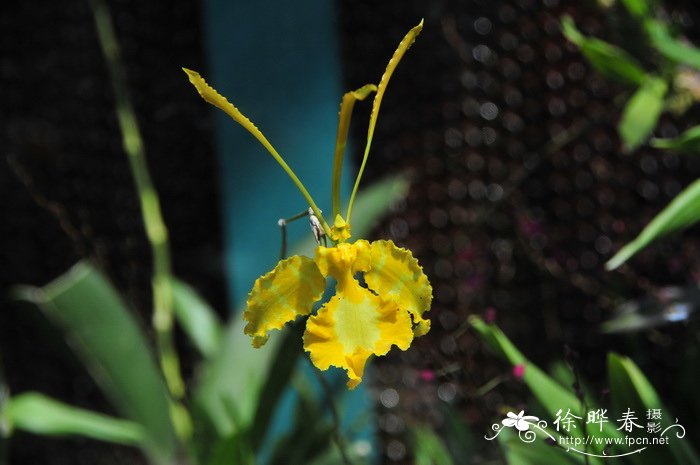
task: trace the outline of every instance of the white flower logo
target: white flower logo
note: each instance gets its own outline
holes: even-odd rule
[[[521,410],[517,415],[512,412],[508,412],[506,417],[509,417],[502,420],[502,424],[507,427],[514,427],[522,432],[529,430],[530,422],[537,422],[540,418],[533,416],[524,416],[524,410]]]

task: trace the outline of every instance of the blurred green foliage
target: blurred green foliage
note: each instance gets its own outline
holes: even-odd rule
[[[676,435],[679,431],[665,406],[650,382],[631,359],[614,353],[608,353],[608,378],[610,386],[610,398],[599,401],[578,382],[562,364],[556,364],[557,377],[546,373],[527,359],[496,325],[488,324],[478,317],[471,317],[470,325],[482,342],[500,358],[512,366],[520,365],[524,368],[522,380],[533,395],[535,402],[528,405],[532,412],[542,411],[549,426],[537,427],[534,419],[530,429],[533,435],[530,439],[514,428],[503,427],[500,423],[495,424],[492,433],[484,435],[485,439],[497,437],[503,458],[510,465],[547,465],[572,464],[601,465],[607,463],[619,465],[698,464],[700,460],[687,437]],[[607,438],[623,438],[623,433],[610,422],[592,427],[587,425],[586,413],[599,408],[621,413],[629,409],[642,415],[650,409],[660,409],[665,413],[659,421],[661,429],[669,428],[665,434],[669,439],[669,444],[645,447],[640,452],[622,455],[638,448],[623,445],[601,446],[589,444],[576,450],[567,440],[590,437]],[[439,437],[419,426],[412,429],[414,454],[427,464],[480,463],[478,457],[484,451],[477,444],[474,433],[470,433],[463,420],[446,422],[446,438],[458,431],[470,446],[468,450],[446,456],[447,448]],[[559,409],[568,409],[581,420],[568,431],[556,429],[550,419],[558,418]],[[647,430],[642,430],[636,437],[643,437]]]
[[[154,260],[153,276],[155,348],[119,294],[97,267],[83,261],[45,287],[18,287],[16,297],[35,304],[62,332],[121,417],[116,418],[67,405],[38,393],[0,393],[0,433],[4,440],[18,430],[44,435],[77,435],[140,448],[152,464],[162,465],[175,463],[213,465],[258,463],[273,415],[283,393],[291,383],[302,354],[300,325],[293,325],[260,349],[254,349],[243,330],[242,310],[225,323],[194,288],[172,276],[167,232],[145,160],[145,150],[129,95],[118,46],[107,7],[101,0],[91,0],[99,37],[109,67],[116,98],[116,113],[122,133],[124,150],[129,159]],[[298,389],[300,397],[292,430],[279,438],[266,462],[270,465],[335,464],[348,462],[351,456],[357,465],[363,460],[338,441],[338,418],[330,413],[317,394]],[[384,212],[407,192],[408,180],[403,176],[392,177],[361,191],[356,200],[363,214],[353,225],[355,235],[365,236]],[[193,383],[185,389],[173,340],[173,319],[179,325],[201,357]],[[315,247],[311,240],[295,247],[297,253],[312,254]]]
[[[172,418],[173,412],[155,354],[141,328],[117,292],[99,270],[89,263],[83,261],[45,287],[20,287],[16,292],[18,297],[33,303],[61,330],[124,420],[70,406],[36,393],[25,393],[10,397],[2,406],[0,421],[9,424],[9,434],[13,429],[47,435],[80,435],[100,440],[141,447],[154,465],[181,461],[212,465],[236,463],[253,464],[260,453],[264,438],[283,390],[289,385],[299,358],[303,353],[299,325],[288,328],[284,336],[273,338],[261,349],[254,349],[243,330],[242,312],[236,312],[230,321],[222,323],[215,312],[193,288],[173,277],[172,284],[176,320],[202,357],[187,405],[191,406],[193,439],[189,447],[176,439]],[[300,401],[293,430],[275,447],[269,464],[303,465],[320,459],[327,464],[344,462],[331,448],[334,426],[321,402],[308,393]],[[399,176],[372,185],[358,195],[357,207],[367,206],[371,214],[355,226],[356,235],[367,235],[374,222],[392,204],[405,195],[408,184],[405,177]],[[295,250],[309,249],[310,243],[296,245]]]
[[[686,112],[688,104],[678,105],[674,103],[688,100],[683,96],[690,95],[691,104],[697,100],[697,94],[680,84],[683,73],[700,74],[700,50],[678,35],[669,23],[661,5],[651,0],[621,0],[622,4],[633,21],[637,23],[649,48],[655,69],[644,69],[634,57],[624,49],[596,38],[587,37],[577,29],[571,17],[562,17],[562,32],[567,39],[577,46],[592,66],[604,76],[626,86],[631,92],[623,109],[618,129],[625,151],[632,152],[648,140],[664,111]],[[700,218],[700,193],[697,183],[693,183],[678,195],[635,239],[620,250],[606,265],[609,270],[617,268],[642,249],[658,238],[696,223]],[[700,125],[689,129],[675,139],[652,139],[651,143],[653,147],[697,155],[700,147]]]

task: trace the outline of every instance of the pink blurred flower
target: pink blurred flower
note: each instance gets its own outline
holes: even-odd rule
[[[518,380],[522,380],[524,376],[525,372],[525,366],[522,364],[515,364],[512,369],[512,376]]]
[[[497,316],[497,312],[495,308],[491,307],[489,307],[485,310],[484,315],[484,319],[487,324],[494,324],[496,321]]]

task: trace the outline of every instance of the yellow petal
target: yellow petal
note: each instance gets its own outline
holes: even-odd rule
[[[340,212],[340,189],[343,161],[352,112],[356,101],[365,99],[371,93],[377,90],[376,86],[372,84],[368,84],[356,90],[346,93],[342,99],[340,109],[333,168],[332,185],[332,192],[331,196],[332,202],[332,214],[337,216]]]
[[[259,141],[293,181],[304,197],[314,212],[315,216],[319,219],[326,234],[329,234],[329,229],[319,209],[306,188],[294,172],[288,165],[277,151],[258,128],[236,107],[209,85],[201,75],[197,72],[186,68],[182,68],[187,75],[190,82],[196,89],[201,97],[207,102],[215,106],[223,111],[244,128]]]
[[[253,337],[253,345],[260,348],[268,339],[268,331],[275,329],[281,329],[285,323],[294,320],[297,316],[309,314],[314,303],[321,298],[325,289],[325,280],[315,263],[310,258],[302,256],[293,256],[278,263],[274,270],[257,279],[248,297],[244,318],[248,323],[245,328],[245,333]]]
[[[340,289],[348,280],[354,281],[353,275],[358,272],[367,271],[370,266],[370,245],[368,241],[364,240],[359,240],[351,244],[345,243],[341,243],[329,248],[320,246],[316,249],[315,260],[322,275],[325,276],[331,276],[337,280]]]
[[[347,213],[347,220],[351,223],[352,211],[355,197],[367,162],[381,103],[389,82],[397,66],[407,51],[415,41],[416,37],[420,34],[423,26],[423,19],[419,24],[410,30],[403,38],[389,61],[377,87],[373,102],[368,128],[367,139],[363,158],[352,191]]]
[[[381,241],[371,242],[371,269],[364,274],[365,280],[369,287],[384,299],[395,300],[401,309],[410,311],[415,326],[414,331],[416,336],[422,336],[430,330],[430,321],[422,317],[423,313],[430,309],[432,298],[432,288],[427,277],[418,263],[409,250],[396,247],[392,241]]]
[[[357,386],[362,380],[365,365],[370,355],[385,355],[394,344],[402,350],[407,350],[413,338],[409,313],[400,310],[395,302],[383,299],[362,288],[355,279],[345,283],[344,290],[340,291],[313,316],[308,319],[304,336],[304,349],[310,353],[311,359],[315,366],[324,371],[331,366],[345,369],[349,378],[347,386],[351,389]]]
[[[202,98],[207,102],[221,109],[258,139],[265,145],[266,139],[255,125],[232,104],[226,98],[220,94],[205,81],[198,72],[185,68],[183,68],[191,83],[196,89]]]

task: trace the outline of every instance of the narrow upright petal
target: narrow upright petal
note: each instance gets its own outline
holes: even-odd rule
[[[252,342],[255,347],[261,347],[267,340],[269,330],[280,329],[288,322],[294,320],[297,316],[310,314],[313,304],[321,298],[325,289],[325,281],[314,261],[307,257],[301,256],[293,256],[278,263],[274,270],[257,279],[248,297],[246,309],[243,316],[248,322],[245,328],[245,333],[254,338]]]
[[[423,318],[423,313],[429,310],[432,300],[432,288],[427,277],[409,250],[396,247],[392,241],[380,240],[371,243],[371,257],[370,270],[363,275],[370,289],[371,289],[384,299],[390,299],[395,301],[401,309],[410,312],[413,319],[415,336],[422,336],[430,330],[430,320]]]

